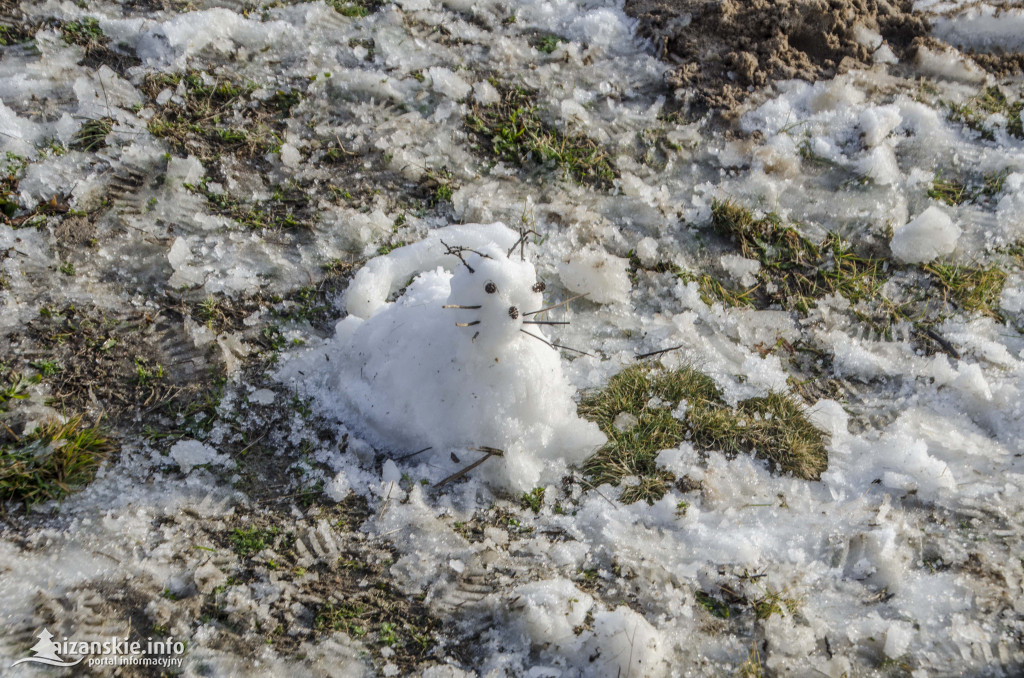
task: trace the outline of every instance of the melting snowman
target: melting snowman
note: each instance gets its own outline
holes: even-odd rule
[[[594,423],[579,419],[557,345],[548,339],[536,316],[543,310],[543,285],[537,282],[535,267],[521,256],[522,236],[499,223],[487,225],[458,225],[436,230],[423,240],[372,260],[352,280],[345,301],[349,315],[340,322],[327,355],[330,386],[352,428],[396,457],[430,447],[422,456],[441,473],[488,458],[472,471],[490,483],[516,493],[560,480],[568,465],[580,462],[606,441]]]

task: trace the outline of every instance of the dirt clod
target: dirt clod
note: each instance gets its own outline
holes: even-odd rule
[[[879,33],[898,56],[908,49],[914,39],[928,31],[926,19],[913,11],[909,0],[892,3],[870,0],[626,0],[625,11],[640,21],[639,33],[652,40],[663,58],[678,65],[668,76],[670,86],[692,90],[690,105],[698,110],[717,109],[727,113],[745,98],[749,88],[761,87],[774,80],[799,78],[811,81],[831,77],[852,68],[872,65],[872,49],[862,44],[866,30]]]

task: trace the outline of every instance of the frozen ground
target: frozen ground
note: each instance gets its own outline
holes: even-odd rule
[[[41,627],[79,641],[114,635],[186,641],[182,675],[666,676],[673,675],[1021,675],[1024,637],[1024,142],[1020,56],[1024,11],[1012,3],[918,2],[932,22],[932,37],[892,50],[869,22],[856,32],[865,59],[831,79],[754,86],[726,117],[697,109],[618,5],[590,2],[398,0],[394,3],[46,2],[4,7],[0,91],[0,151],[6,152],[0,233],[0,378],[18,371],[43,377],[4,417],[15,435],[56,414],[83,414],[114,432],[121,449],[86,489],[57,503],[8,507],[0,543],[0,674],[34,675],[57,669],[9,664],[28,654]],[[573,422],[566,395],[599,388],[647,352],[667,367],[691,366],[712,378],[729,403],[780,390],[803,400],[815,425],[830,435],[828,470],[816,481],[772,474],[759,459],[682,445],[658,454],[663,497],[626,504],[618,499],[642,478],[596,488],[580,470],[506,470],[493,459],[456,481],[435,485],[480,454],[460,448],[411,455],[431,410],[396,389],[417,419],[388,422],[339,392],[340,373],[355,381],[351,353],[373,345],[334,326],[354,305],[344,292],[362,266],[447,225],[497,222],[534,231],[522,248],[552,304],[584,291],[544,334],[567,349],[534,391],[528,371],[508,370],[511,392],[544,398],[518,424]],[[779,221],[821,248],[809,269],[781,243],[724,232],[711,213],[727,203]],[[428,445],[489,445],[458,440],[457,432],[491,431],[521,451],[547,444],[541,431],[515,432],[441,410]],[[436,271],[407,288],[408,299],[442,300],[448,277]],[[525,128],[548,141],[546,163],[510,150]],[[458,378],[439,368],[406,387],[427,397]],[[408,342],[417,330],[394,322],[393,339]],[[514,399],[499,387],[488,413]],[[590,150],[558,165],[566,146]],[[509,280],[528,285],[525,264]],[[343,355],[338,366],[311,357]]]

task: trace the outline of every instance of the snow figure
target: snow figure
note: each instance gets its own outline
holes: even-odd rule
[[[502,451],[473,471],[493,484],[515,492],[558,481],[568,465],[582,461],[606,440],[595,425],[577,417],[573,389],[563,374],[560,354],[536,320],[544,302],[533,264],[521,257],[520,235],[498,223],[489,225],[461,225],[435,230],[424,240],[370,261],[354,278],[345,299],[349,315],[340,322],[328,356],[334,388],[348,420],[370,440],[398,456],[430,446],[430,464],[449,471],[482,459],[487,449]],[[409,283],[393,303],[386,299]],[[452,467],[452,453],[460,460]]]

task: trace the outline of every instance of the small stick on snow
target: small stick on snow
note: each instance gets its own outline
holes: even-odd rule
[[[525,316],[529,316],[545,312],[559,307],[565,305],[574,300],[584,297],[588,296],[589,293],[584,293],[569,298],[564,301],[559,303],[536,311],[526,313],[522,314]]]
[[[486,453],[485,456],[462,469],[438,482],[432,487],[437,488],[455,480],[462,478],[471,471],[482,464],[493,456],[503,456],[503,451],[499,449],[488,447],[480,447],[472,449]]]
[[[457,328],[458,327],[467,327],[474,326],[480,324],[481,321],[478,320],[470,322],[466,323],[456,323]]]
[[[932,329],[927,329],[926,335],[938,343],[940,347],[952,357],[957,360],[961,359],[961,355],[951,343]]]
[[[634,357],[638,360],[658,355],[676,350],[683,348],[683,344],[667,348],[646,353],[637,355]]]
[[[477,305],[467,306],[461,305],[451,304],[449,305],[443,305],[442,308],[445,309],[460,309],[471,310],[480,309],[482,305]]]
[[[553,348],[560,348],[576,352],[589,357],[594,357],[593,355],[583,351],[566,346],[550,342],[539,336],[520,328],[520,332],[521,332],[541,341],[549,346]]]
[[[524,324],[550,325],[568,325],[571,323],[568,321],[523,321]]]
[[[381,507],[381,508],[377,515],[377,519],[380,519],[387,507],[389,503],[392,492],[397,483],[391,482],[387,496]]]
[[[422,449],[402,456],[394,460],[397,462],[404,460],[415,456],[432,449],[433,447],[429,446]]]
[[[586,485],[590,488],[599,496],[607,502],[614,508],[618,509],[620,507],[598,490],[598,488],[584,478],[582,477],[574,477],[574,479]]]

